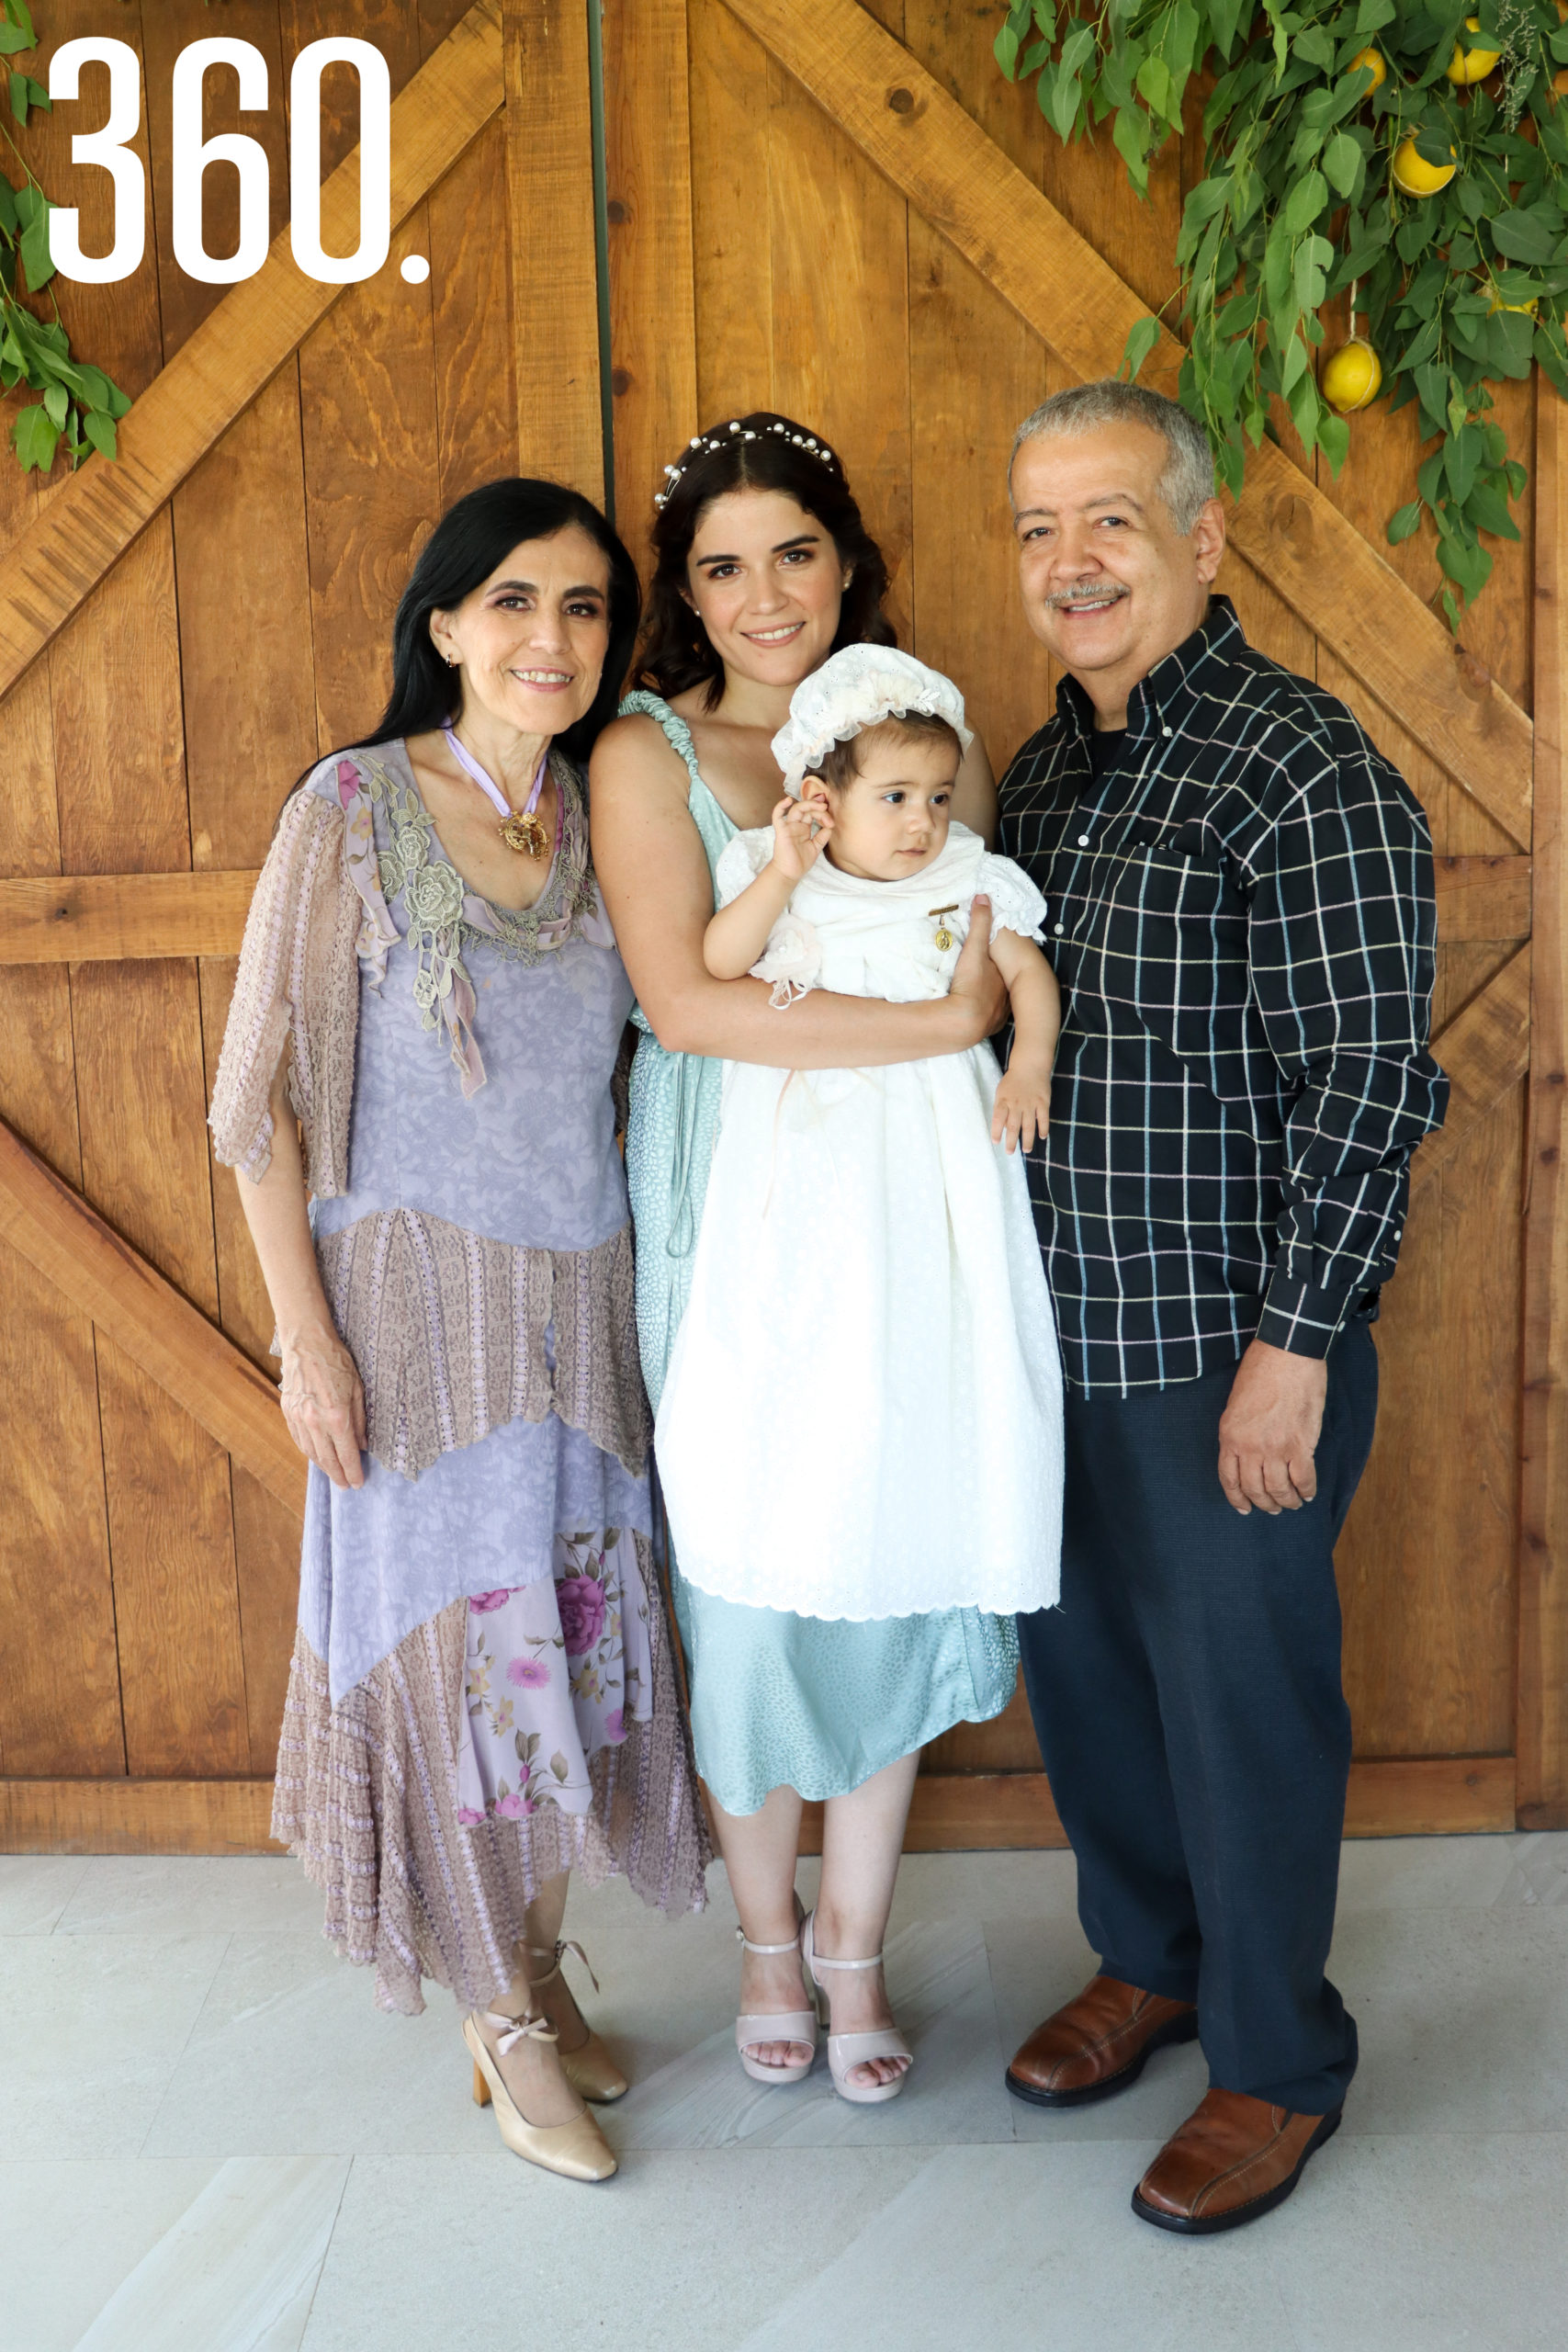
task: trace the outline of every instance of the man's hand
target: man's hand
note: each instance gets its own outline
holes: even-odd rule
[[[1317,1488],[1314,1455],[1321,1428],[1326,1390],[1326,1363],[1292,1353],[1255,1339],[1241,1359],[1220,1425],[1218,1472],[1226,1498],[1240,1514],[1247,1515],[1254,1507],[1272,1515],[1313,1500]]]

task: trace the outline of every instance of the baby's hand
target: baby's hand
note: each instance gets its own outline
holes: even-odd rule
[[[832,827],[832,814],[825,800],[806,801],[786,796],[775,805],[771,816],[774,837],[773,864],[783,876],[793,882],[800,881],[818,859]]]
[[[1037,1136],[1043,1140],[1048,1131],[1050,1079],[1048,1071],[1029,1069],[1015,1062],[999,1080],[995,1100],[991,1132],[993,1143],[1005,1141],[1010,1154],[1021,1141],[1026,1152],[1033,1148]]]

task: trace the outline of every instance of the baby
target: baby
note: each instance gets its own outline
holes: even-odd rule
[[[823,855],[840,873],[867,882],[897,884],[935,866],[950,844],[952,797],[964,747],[954,722],[940,711],[913,708],[891,714],[827,750],[816,769],[806,771],[800,796],[786,794],[772,811],[772,859],[746,889],[714,915],[704,937],[704,961],[714,977],[733,979],[755,969],[769,978],[768,944],[797,888]],[[996,1090],[991,1125],[992,1141],[1029,1150],[1048,1127],[1050,1077],[1061,1022],[1056,979],[1038,945],[1016,930],[997,927],[990,951],[1010,992],[1015,1034],[1009,1065]],[[961,943],[967,922],[967,897],[929,910],[939,954]],[[957,827],[964,841],[982,852],[978,838]]]
[[[1005,1078],[987,1046],[870,1069],[795,1070],[728,1062],[689,1302],[673,1344],[655,1434],[661,1480],[682,1578],[720,1600],[854,1621],[968,1608],[1002,1615],[1051,1605],[1057,1588],[1061,1486],[1060,1366],[1021,1156],[1043,1132],[1059,1013],[1055,981],[1038,945],[1045,905],[1026,876],[950,815],[954,777],[969,738],[953,682],[895,650],[855,645],[833,656],[796,689],[773,750],[789,789],[768,827],[738,833],[721,854],[705,955],[716,976],[769,978],[781,1012],[811,987],[908,1003],[948,993],[976,895],[988,901],[992,952],[1011,992],[1017,1043]],[[817,1396],[825,1378],[848,1406],[804,1475],[795,1405]]]

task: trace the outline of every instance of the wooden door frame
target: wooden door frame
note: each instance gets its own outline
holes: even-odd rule
[[[1568,953],[1562,828],[1568,711],[1568,420],[1545,382],[1538,386],[1535,727],[1282,454],[1267,448],[1250,472],[1236,541],[1370,689],[1531,855],[1438,861],[1445,936],[1496,937],[1529,892],[1533,938],[1437,1041],[1455,1087],[1449,1128],[1416,1164],[1423,1183],[1533,1061],[1526,1165],[1517,1756],[1362,1761],[1353,1766],[1347,1834],[1568,1826],[1568,1250],[1561,1201]],[[479,0],[396,102],[394,214],[400,220],[446,174],[510,93],[552,92],[547,138],[515,107],[506,133],[520,428],[530,463],[604,495],[585,0]],[[1136,299],[903,47],[852,0],[724,0],[852,140],[1078,375],[1113,372]],[[0,694],[15,682],[339,295],[299,279],[282,240],[258,277],[224,299],[130,413],[118,469],[94,459],[55,496],[10,556],[0,611]],[[694,424],[695,344],[685,0],[620,0],[618,121],[643,163],[636,204],[611,208],[610,259],[617,446],[639,490]],[[302,1484],[269,1380],[9,1132],[0,1136],[0,1229],[296,1511]],[[254,876],[186,875],[0,882],[6,962],[234,953]],[[264,1846],[270,1780],[0,1782],[0,1850],[237,1851]],[[921,1775],[910,1823],[910,1849],[1063,1844],[1043,1772]],[[1382,608],[1377,643],[1350,642],[1321,581],[1325,546],[1337,576],[1371,582]],[[552,222],[549,270],[519,271],[523,223],[536,243],[542,215]],[[345,208],[357,182],[352,163],[328,182],[325,207]],[[627,537],[639,555],[640,498]]]

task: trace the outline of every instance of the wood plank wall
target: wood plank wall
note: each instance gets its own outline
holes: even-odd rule
[[[586,93],[568,120],[578,173],[570,300],[551,277],[559,162],[498,116],[396,236],[389,267],[343,297],[0,706],[0,883],[95,876],[69,939],[124,920],[125,876],[254,871],[292,777],[379,710],[390,616],[413,552],[438,512],[471,484],[518,466],[595,483],[597,389],[583,363]],[[837,447],[896,571],[892,604],[903,641],[960,679],[998,767],[1049,708],[1055,680],[1017,609],[1004,491],[1014,424],[1058,379],[1038,339],[716,0],[606,0],[604,46],[616,510],[641,559],[660,468],[695,428],[764,403],[800,416]],[[254,1838],[256,1781],[271,1770],[294,1614],[298,1529],[290,1512],[12,1250],[0,1242],[0,1379],[28,1417],[0,1461],[0,1844],[90,1838],[177,1846]],[[1379,1334],[1384,1396],[1378,1446],[1341,1552],[1348,1681],[1359,1730],[1356,1827],[1497,1826],[1513,1816],[1516,1684],[1540,1718],[1520,1749],[1520,1798],[1544,1824],[1568,1801],[1568,1739],[1541,1698],[1568,1639],[1552,1544],[1563,1516],[1561,1435],[1544,1388],[1532,1435],[1523,1677],[1517,1667],[1523,1096],[1517,1056],[1484,1110],[1420,1189]],[[202,1122],[234,969],[226,956],[14,963],[0,1039],[0,1115],[257,1363],[271,1322],[227,1173],[211,1168]],[[254,42],[270,62],[274,107],[240,120],[227,76],[209,77],[207,126],[261,136],[272,158],[276,227],[285,205],[283,91],[300,46],[334,31],[375,39],[400,89],[465,12],[461,0],[228,0],[220,24],[199,0],[47,0],[46,41],[106,31],[142,52],[154,263],[118,288],[59,288],[75,346],[139,393],[222,296],[185,279],[169,254],[169,73],[179,48],[217,29]],[[1168,295],[1175,231],[1196,153],[1170,148],[1140,205],[1108,145],[1065,152],[990,58],[996,9],[981,0],[871,0],[872,11],[1152,307]],[[1529,867],[1512,841],[1381,712],[1255,573],[1226,578],[1258,643],[1350,699],[1423,797],[1445,865],[1438,1024],[1473,1009],[1528,931]],[[931,1752],[914,1835],[933,1843],[1025,1841],[1056,1836],[1021,1702],[996,1724],[953,1732]],[[1528,707],[1537,552],[1527,509],[1464,642]],[[1374,542],[1409,480],[1412,419],[1378,409],[1355,420],[1350,464],[1318,484]],[[586,56],[582,0],[508,5],[508,85],[514,94]],[[1531,1227],[1540,1285],[1531,1357],[1550,1381],[1561,1251],[1546,1219],[1555,1130],[1540,1126]],[[53,197],[84,204],[87,238],[107,228],[104,175],[71,167],[66,123],[37,118],[28,148]],[[0,459],[0,550],[62,492]],[[354,143],[352,81],[327,79],[326,169]],[[1498,406],[1520,457],[1535,455],[1530,388],[1505,387]],[[1436,583],[1429,550],[1412,541],[1390,558],[1422,596]],[[106,1782],[95,1829],[68,1796],[82,1779]],[[221,251],[226,174],[213,175],[209,240]],[[1537,893],[1557,871],[1555,783]],[[395,266],[409,252],[429,256],[429,282],[407,286]],[[1548,973],[1537,1015],[1561,1025],[1561,986]],[[1542,678],[1561,701],[1561,650]],[[39,922],[41,899],[5,899]]]
[[[445,503],[517,462],[503,141],[498,118],[395,238],[389,268],[348,293],[193,475],[0,708],[0,874],[20,876],[253,869],[262,862],[283,795],[301,767],[375,718],[386,695],[389,623],[413,552]],[[13,1250],[0,1247],[0,1381],[30,1405],[26,1440],[0,1448],[1,1772],[11,1780],[128,1776],[131,1781],[271,1774],[291,1639],[298,1571],[299,1521]],[[203,1122],[234,971],[229,957],[15,967],[0,1035],[0,1114],[254,1360],[265,1363],[271,1323],[228,1172],[212,1168]],[[218,31],[254,42],[269,61],[273,103],[265,116],[237,116],[232,76],[208,76],[207,131],[243,128],[270,153],[276,231],[287,211],[284,98],[293,58],[307,41],[343,32],[373,39],[389,58],[394,94],[465,14],[465,0],[229,0],[220,25],[200,0],[49,0],[41,56],[79,33],[129,40],[144,60],[147,103],[137,147],[150,171],[150,266],[117,287],[58,286],[73,346],[139,393],[221,297],[173,266],[168,213],[170,74],[179,49]],[[108,229],[105,175],[72,169],[64,118],[35,117],[27,151],[52,197],[83,204],[85,240]],[[64,479],[23,481],[7,452],[0,465],[0,548],[11,544]],[[334,67],[326,77],[323,168],[333,168],[356,137],[353,77]],[[220,170],[209,178],[208,246],[220,253],[234,179]],[[406,285],[396,266],[411,251],[429,256],[429,282]]]
[[[782,408],[831,441],[896,571],[892,606],[903,643],[959,679],[998,768],[1050,709],[1055,679],[1018,611],[1005,497],[1005,465],[1015,424],[1059,379],[1039,340],[784,72],[721,0],[611,0],[605,18],[617,511],[623,533],[641,554],[660,467],[692,433],[755,405]],[[1523,1086],[1517,1077],[1418,1195],[1378,1334],[1384,1391],[1378,1445],[1340,1551],[1348,1686],[1365,1759],[1507,1755],[1515,1743]],[[1169,146],[1156,165],[1147,205],[1134,198],[1108,139],[1065,151],[1042,120],[1032,91],[1005,85],[990,55],[997,12],[978,0],[865,0],[870,9],[1153,309],[1168,299],[1182,194],[1201,173],[1195,141]],[[1427,757],[1256,574],[1234,564],[1223,578],[1261,648],[1347,698],[1422,797],[1442,857],[1507,860],[1506,875],[1529,876],[1515,842]],[[1376,545],[1414,470],[1414,413],[1377,409],[1353,421],[1351,458],[1337,482],[1314,459],[1317,483]],[[1523,511],[1521,544],[1498,547],[1495,579],[1463,632],[1466,647],[1528,708],[1531,692],[1532,523]],[[1435,1023],[1455,1019],[1514,956],[1526,923],[1500,899],[1453,924],[1441,951]],[[1038,1761],[1021,1699],[996,1724],[955,1731],[929,1752],[928,1770],[1026,1770]],[[689,303],[694,320],[695,405],[672,370],[649,371],[661,323]],[[669,90],[649,60],[675,58],[689,44],[690,175],[671,138]],[[1530,387],[1499,389],[1496,412],[1527,465],[1535,454]],[[1390,559],[1424,598],[1438,585],[1430,548],[1412,540]]]

